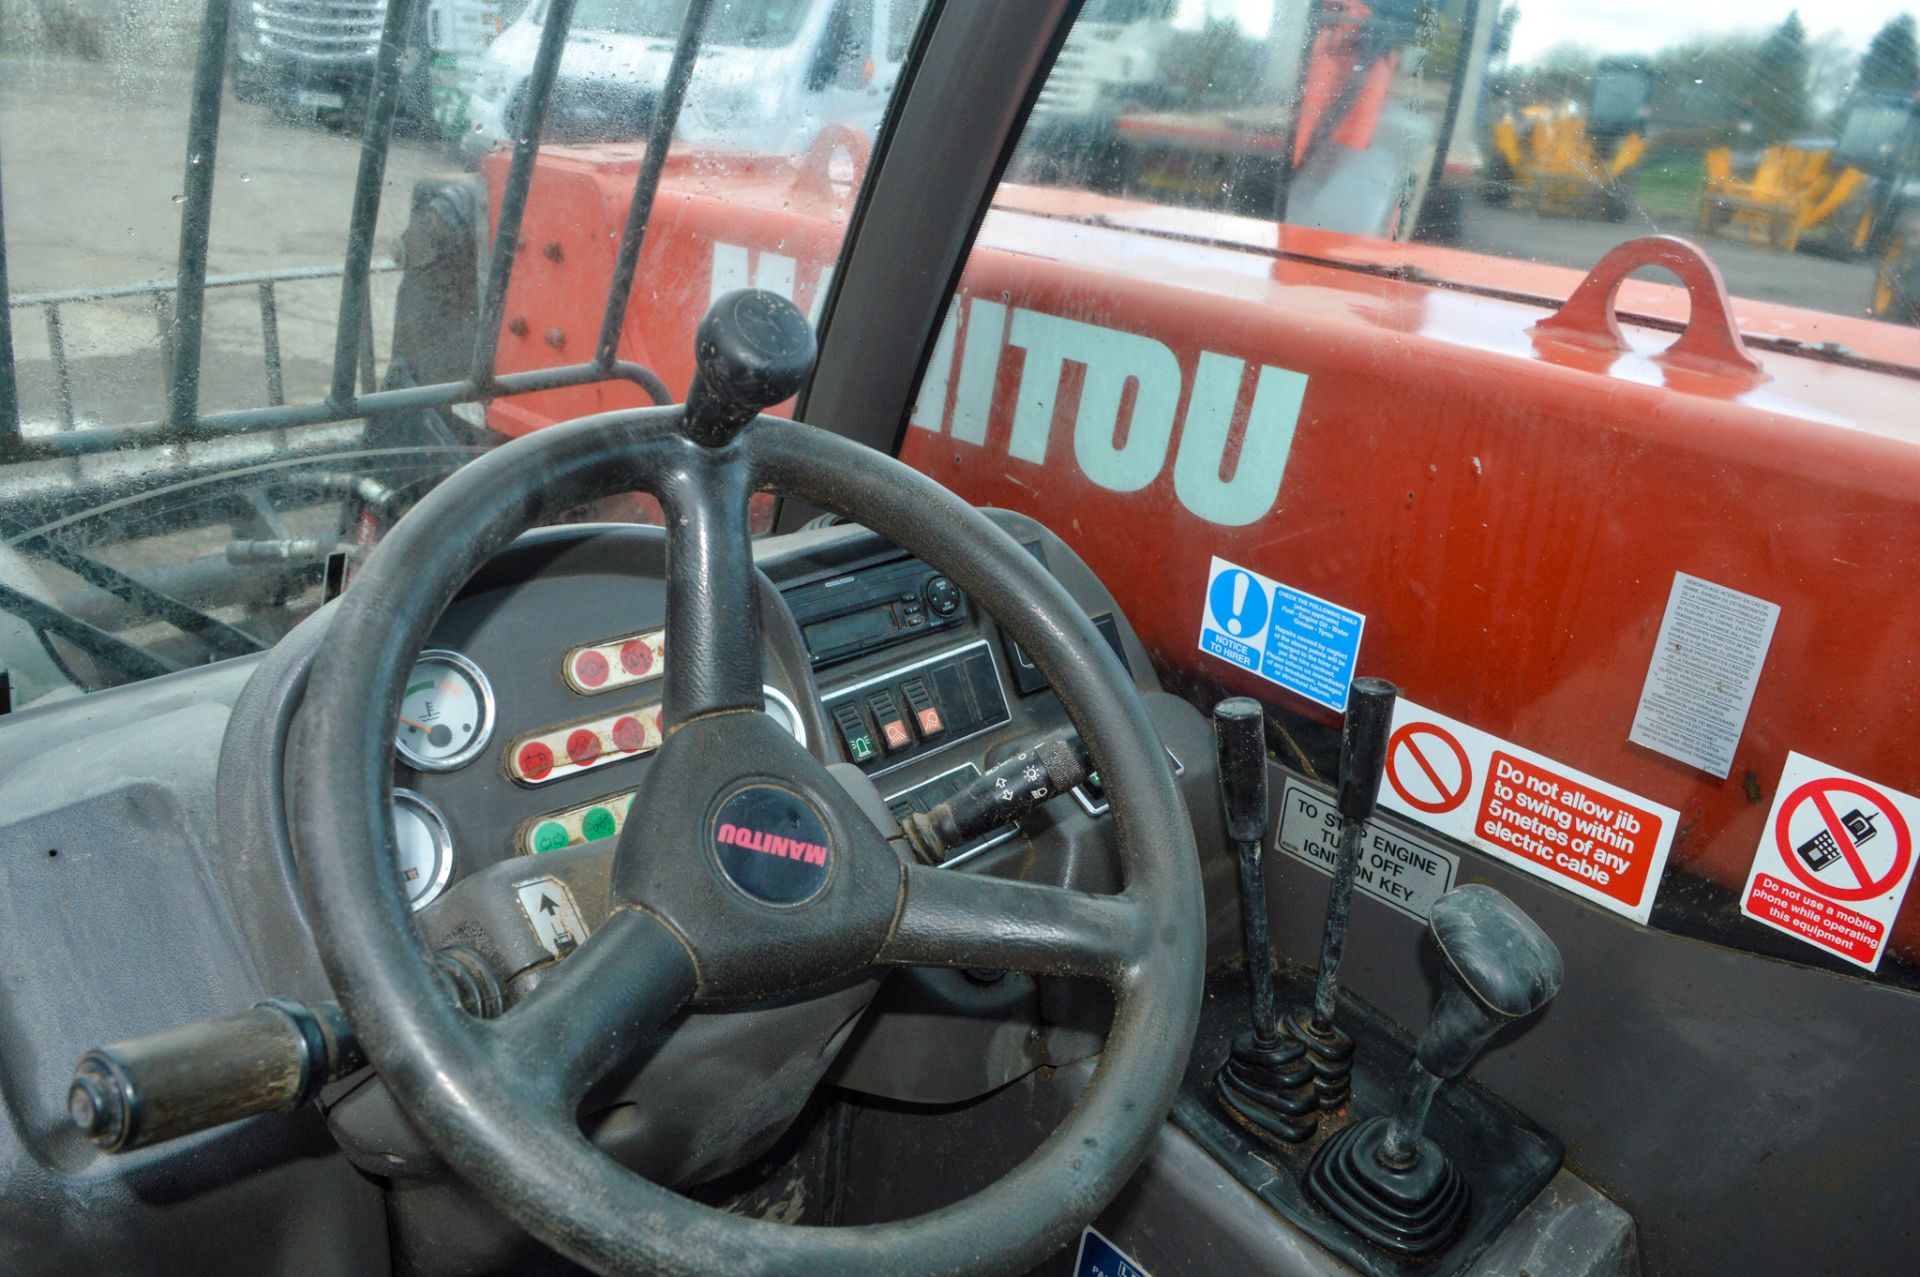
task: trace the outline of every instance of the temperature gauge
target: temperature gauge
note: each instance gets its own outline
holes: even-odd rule
[[[393,813],[399,871],[412,909],[418,911],[437,898],[449,882],[454,866],[454,857],[451,834],[444,816],[434,804],[410,790],[396,789],[393,796]]]
[[[465,765],[481,752],[490,736],[496,715],[492,688],[480,668],[465,656],[450,650],[427,650],[420,655],[408,679],[396,729],[395,744],[400,757],[420,771],[449,771]]]

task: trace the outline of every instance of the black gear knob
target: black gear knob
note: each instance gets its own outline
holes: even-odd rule
[[[1552,940],[1510,900],[1490,887],[1471,883],[1444,894],[1433,907],[1429,925],[1449,977],[1415,1051],[1390,1118],[1372,1117],[1348,1127],[1324,1145],[1307,1170],[1306,1190],[1331,1213],[1378,1246],[1411,1257],[1427,1256],[1444,1247],[1458,1230],[1467,1211],[1470,1189],[1445,1151],[1424,1134],[1427,1116],[1440,1084],[1463,1073],[1498,1028],[1539,1011],[1556,995],[1564,978],[1563,960]]]
[[[749,289],[727,293],[714,301],[695,334],[695,370],[685,404],[683,430],[691,439],[711,448],[729,443],[756,415],[798,393],[815,359],[816,345],[811,326],[799,309],[786,299],[765,290]]]
[[[1443,990],[1416,1051],[1420,1065],[1439,1078],[1451,1078],[1463,1073],[1494,1032],[1505,1024],[1535,1014],[1556,995],[1564,979],[1564,964],[1557,947],[1539,926],[1501,893],[1485,885],[1469,884],[1446,893],[1434,904],[1429,928],[1452,979]]]

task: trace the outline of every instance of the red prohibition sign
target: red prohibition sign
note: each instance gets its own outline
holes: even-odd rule
[[[1396,794],[1411,807],[1430,814],[1440,814],[1453,810],[1463,802],[1472,786],[1473,772],[1467,753],[1456,738],[1438,725],[1427,722],[1412,722],[1401,727],[1392,734],[1388,742],[1386,778]],[[1420,738],[1434,737],[1457,761],[1461,773],[1457,789],[1450,787],[1435,768],[1426,751],[1433,746],[1423,746]],[[1418,797],[1410,792],[1400,775],[1400,769],[1410,763],[1421,774],[1439,796],[1437,800]]]
[[[1902,880],[1913,856],[1911,832],[1898,808],[1872,786],[1843,777],[1820,777],[1802,784],[1782,802],[1775,824],[1775,836],[1781,858],[1792,873],[1807,887],[1831,900],[1846,902],[1863,901],[1884,895]],[[1883,876],[1875,877],[1861,858],[1852,836],[1836,813],[1827,795],[1831,792],[1843,792],[1868,801],[1887,817],[1895,848],[1891,866]],[[1793,816],[1805,802],[1811,802],[1858,885],[1844,888],[1813,876],[1794,849],[1790,831]]]

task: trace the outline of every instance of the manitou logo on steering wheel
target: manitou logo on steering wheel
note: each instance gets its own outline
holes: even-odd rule
[[[1163,475],[1171,456],[1174,490],[1183,507],[1202,519],[1228,527],[1254,523],[1272,510],[1283,479],[1308,380],[1304,373],[1266,365],[1257,366],[1250,402],[1246,402],[1247,360],[1209,350],[1199,350],[1190,381],[1175,350],[1151,336],[964,295],[953,304],[933,350],[909,425],[979,447],[1003,447],[1008,456],[1043,467],[1053,453],[1056,414],[1076,368],[1079,394],[1070,409],[1072,456],[1086,478],[1100,488],[1121,494],[1143,490]],[[715,242],[711,297],[750,285],[776,292],[802,305],[814,322],[832,277],[831,265],[813,271],[808,301],[801,302],[800,263],[781,254]],[[1011,383],[1011,429],[990,430],[1004,374]],[[1239,416],[1246,422],[1236,452],[1229,448]],[[1017,377],[1009,367],[1009,353],[1020,351]],[[1231,477],[1221,477],[1234,451]]]
[[[825,866],[829,849],[824,845],[786,837],[747,827],[723,823],[715,835],[719,841],[767,855],[802,861],[812,865]]]
[[[714,857],[727,880],[742,893],[760,903],[779,906],[796,905],[811,899],[824,890],[832,872],[832,842],[823,819],[811,803],[783,786],[757,782],[734,791],[713,816],[712,839]]]

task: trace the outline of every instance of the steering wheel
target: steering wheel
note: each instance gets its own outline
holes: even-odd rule
[[[1189,1053],[1200,1004],[1205,926],[1193,833],[1141,701],[1107,646],[1063,588],[1013,540],[948,491],[882,454],[817,429],[756,414],[796,393],[814,355],[812,331],[790,302],[751,289],[722,297],[702,322],[687,405],[585,417],[509,443],[458,471],[391,528],[343,597],[310,680],[293,745],[294,829],[316,940],[333,987],[370,1060],[429,1146],[525,1229],[595,1271],[705,1277],[1012,1273],[1033,1265],[1088,1223],[1138,1166],[1169,1110]],[[391,734],[407,672],[439,614],[471,574],[520,532],[585,500],[639,489],[664,506],[669,568],[664,704],[666,731],[613,855],[609,916],[521,1002],[495,1021],[468,1017],[441,990],[394,873]],[[1114,1022],[1092,1079],[1056,1131],[1014,1171],[959,1203],[901,1222],[849,1227],[795,1227],[719,1212],[643,1179],[595,1148],[577,1122],[582,1094],[683,1005],[754,1004],[878,964],[988,968],[1102,978],[1115,992]],[[1127,884],[1119,895],[1095,895],[909,864],[827,770],[763,713],[762,652],[748,528],[749,496],[767,489],[855,518],[945,572],[1009,630],[1047,676],[1106,777]]]

